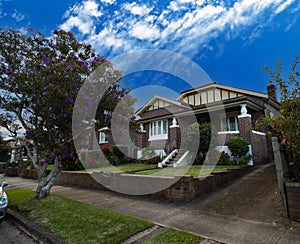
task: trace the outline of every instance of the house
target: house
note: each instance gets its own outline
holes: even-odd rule
[[[138,149],[137,154],[138,158],[142,157],[142,152],[143,148],[150,146],[154,148],[157,155],[164,156],[168,158],[175,155],[180,149],[183,151],[174,163],[174,167],[179,165],[185,162],[184,157],[188,154],[184,150],[181,140],[181,134],[191,122],[190,118],[192,114],[198,123],[205,122],[211,122],[210,111],[218,111],[219,106],[226,112],[214,117],[214,123],[218,125],[217,132],[218,141],[222,142],[218,150],[227,150],[225,144],[227,140],[233,136],[240,136],[248,141],[254,164],[259,164],[267,158],[272,157],[272,152],[270,140],[266,137],[266,129],[263,128],[259,131],[255,129],[258,122],[268,115],[275,116],[279,114],[279,103],[276,96],[276,88],[274,84],[270,83],[267,87],[267,93],[263,93],[220,84],[214,82],[199,87],[187,90],[181,92],[179,97],[174,100],[158,95],[156,95],[143,106],[136,113],[139,118],[138,122],[140,126],[137,142]]]

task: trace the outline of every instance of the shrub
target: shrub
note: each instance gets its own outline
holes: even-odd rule
[[[227,145],[232,154],[232,156],[236,158],[238,165],[240,162],[240,158],[247,155],[247,154],[249,150],[249,144],[245,139],[238,136],[233,136],[228,140]]]
[[[142,158],[146,160],[148,160],[156,156],[154,149],[152,146],[149,146],[142,149]]]
[[[231,165],[235,163],[231,160],[229,155],[223,151],[222,151],[219,159],[217,164],[220,165]]]

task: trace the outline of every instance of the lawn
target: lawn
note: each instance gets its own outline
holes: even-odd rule
[[[193,244],[200,243],[204,238],[186,232],[174,230],[175,229],[169,229],[156,236],[150,240],[145,242],[144,244],[159,244],[163,243],[182,244]]]
[[[98,207],[86,204],[59,196],[53,195],[41,200],[36,200],[32,199],[34,192],[30,190],[20,189],[12,189],[6,191],[9,199],[9,207],[22,212],[31,220],[48,229],[67,243],[121,243],[130,237],[141,231],[142,231],[154,225],[153,224],[130,216],[127,216]]]
[[[132,163],[128,164],[123,164],[115,166],[107,167],[102,167],[91,169],[84,170],[84,171],[93,172],[130,172],[144,170],[146,171],[147,170],[157,169],[157,164],[139,164]]]
[[[136,172],[135,174],[141,175],[164,176],[171,177],[183,175],[190,175],[194,177],[205,176],[209,175],[212,172],[228,171],[229,169],[240,168],[244,166],[229,165],[207,166],[195,165],[191,165],[193,166],[184,166],[173,168],[174,167],[169,167],[161,169],[156,169],[144,171]]]

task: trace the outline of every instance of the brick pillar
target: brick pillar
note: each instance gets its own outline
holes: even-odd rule
[[[175,149],[179,149],[180,145],[181,138],[180,137],[180,129],[176,119],[175,120],[175,116],[172,120],[172,124],[169,127],[169,134],[170,132],[169,141],[170,144],[169,147],[170,152],[166,152],[169,153]]]
[[[148,138],[149,140],[148,136],[148,132],[147,131],[148,125],[145,125],[141,124],[140,127],[139,134],[138,132],[137,139],[137,145],[140,151],[143,148],[148,146],[149,145]]]
[[[251,145],[251,133],[252,129],[251,116],[250,114],[247,114],[246,104],[242,104],[241,107],[241,115],[238,115],[239,134],[241,137],[248,141]]]

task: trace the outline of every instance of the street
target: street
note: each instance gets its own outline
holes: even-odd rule
[[[40,243],[39,241],[35,239],[23,230],[22,228],[11,223],[11,222],[7,220],[1,223],[0,226],[0,243],[3,244],[36,244]]]

